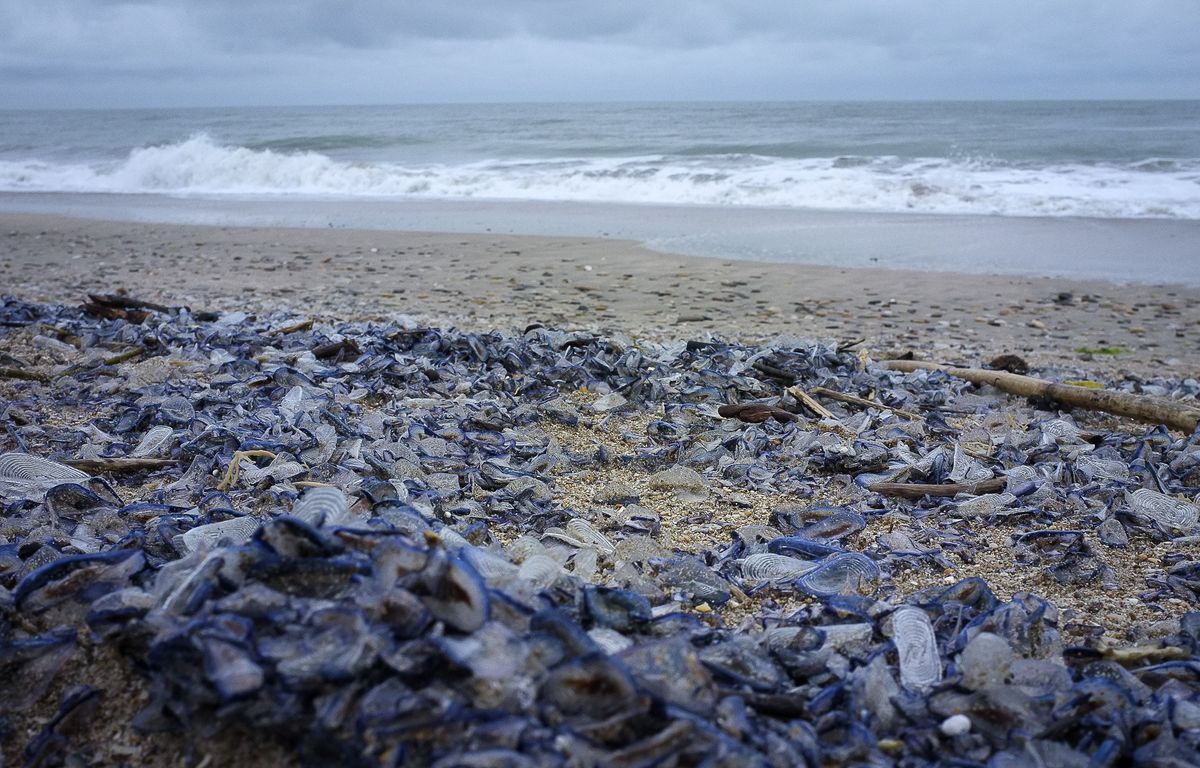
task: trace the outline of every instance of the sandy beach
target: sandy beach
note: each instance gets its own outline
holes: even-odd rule
[[[13,295],[46,301],[74,302],[89,292],[124,291],[155,302],[247,311],[287,307],[297,312],[339,317],[381,317],[401,313],[475,329],[521,329],[531,323],[662,338],[712,335],[755,342],[783,334],[846,341],[861,338],[878,358],[910,351],[925,359],[974,363],[1004,353],[1020,354],[1036,364],[1187,378],[1200,347],[1200,289],[1195,287],[942,272],[938,273],[735,261],[658,253],[622,240],[303,228],[246,228],[100,221],[51,215],[0,213],[0,280]]]
[[[857,343],[863,358],[885,359],[911,352],[916,358],[976,366],[1004,353],[1026,359],[1036,375],[1140,386],[1159,377],[1178,380],[1193,376],[1200,338],[1200,289],[1182,286],[756,263],[657,253],[630,241],[526,236],[461,235],[363,230],[223,227],[119,222],[36,214],[1,214],[0,219],[0,283],[5,294],[29,301],[77,305],[90,293],[115,293],[170,306],[264,314],[278,310],[323,323],[408,317],[438,327],[521,332],[532,324],[649,341],[725,339],[757,345],[782,336]],[[1200,556],[1193,537],[1174,542],[1139,539],[1131,549],[1110,548],[1089,531],[1088,540],[1111,570],[1103,583],[1059,583],[1014,557],[1011,539],[1023,523],[959,520],[954,531],[965,543],[953,570],[907,569],[890,586],[895,601],[963,578],[983,576],[1003,601],[1028,589],[1053,601],[1066,641],[1102,635],[1105,643],[1125,646],[1152,643],[1176,631],[1188,605],[1177,597],[1146,603],[1137,597],[1165,565]],[[664,404],[605,413],[597,404],[601,392],[563,391],[569,424],[544,417],[538,428],[577,457],[605,452],[615,461],[548,472],[550,504],[602,518],[623,494],[632,494],[662,522],[659,545],[682,552],[716,551],[744,526],[765,526],[781,505],[799,500],[723,486],[697,503],[682,504],[674,491],[655,484],[654,471],[633,461]],[[112,647],[88,642],[34,709],[17,719],[5,749],[16,749],[48,721],[70,681],[134,692],[120,700],[115,719],[91,726],[85,741],[110,744],[106,757],[156,765],[176,765],[181,744],[172,736],[148,735],[126,725],[149,695],[141,678],[124,667]],[[812,607],[812,598],[773,594],[692,608],[706,619],[748,632],[765,606],[780,613]],[[68,431],[85,429],[94,416],[87,408],[22,401],[24,382],[0,381],[0,399],[20,404],[21,419]],[[212,759],[267,764],[292,759],[287,745],[273,743],[251,755],[244,734],[226,731],[220,740],[197,749]],[[951,420],[964,435],[1026,428],[1019,410],[976,417],[967,409]],[[898,505],[871,518],[867,528],[844,542],[854,550],[868,550],[879,536],[914,522]],[[31,344],[33,330],[5,335],[1,350],[40,370],[53,370],[53,350]],[[857,492],[846,475],[813,474],[808,503],[849,503]],[[1101,414],[1075,412],[1081,428],[1135,435],[1147,427]],[[130,498],[139,498],[165,486],[117,477],[113,483]],[[147,363],[121,363],[120,374],[134,381]],[[510,545],[522,531],[497,527],[497,541]]]

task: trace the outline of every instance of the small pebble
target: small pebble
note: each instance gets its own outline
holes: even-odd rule
[[[944,735],[953,737],[962,735],[968,733],[971,729],[972,724],[970,719],[966,715],[960,714],[956,714],[945,719],[940,726],[940,730]]]

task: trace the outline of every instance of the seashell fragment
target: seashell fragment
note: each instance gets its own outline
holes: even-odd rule
[[[567,532],[584,545],[592,547],[604,554],[611,555],[615,550],[614,544],[604,534],[599,531],[589,522],[580,518],[575,518],[567,523],[566,528]]]
[[[0,495],[10,495],[43,492],[49,488],[64,483],[81,483],[89,479],[89,475],[66,465],[31,454],[13,452],[0,455]]]
[[[598,567],[598,563],[599,553],[595,548],[588,547],[577,550],[572,559],[572,573],[585,581],[591,581],[596,574]]]
[[[925,692],[942,679],[942,669],[936,640],[929,617],[924,610],[911,606],[902,606],[892,613],[892,637],[898,653],[901,685],[908,690]]]
[[[282,461],[273,463],[267,467],[259,468],[248,461],[249,467],[241,470],[241,476],[247,484],[254,485],[264,480],[269,479],[275,482],[280,482],[303,474],[308,471],[302,464],[292,461]]]
[[[1084,455],[1076,460],[1075,465],[1076,470],[1085,477],[1088,482],[1096,480],[1109,480],[1122,483],[1130,481],[1131,477],[1128,465],[1119,460],[1098,458],[1090,455]]]
[[[1149,519],[1164,530],[1186,532],[1195,528],[1200,514],[1200,509],[1188,502],[1148,489],[1139,489],[1128,496],[1128,501],[1133,512],[1140,517]]]
[[[182,550],[186,553],[213,547],[224,541],[240,544],[248,540],[259,527],[260,521],[254,517],[245,516],[194,527],[174,539],[177,546],[182,545]]]
[[[503,557],[478,547],[470,546],[463,548],[462,555],[486,581],[492,584],[506,584],[518,575],[519,567]]]
[[[175,426],[186,426],[195,416],[195,409],[189,399],[183,396],[178,395],[166,398],[158,407],[158,412],[164,421]]]
[[[506,552],[509,557],[514,563],[519,564],[530,558],[539,555],[545,555],[547,548],[537,539],[528,535],[524,535],[519,537],[506,547]]]
[[[841,510],[811,524],[798,531],[797,535],[824,542],[840,540],[859,532],[866,526],[866,520],[862,515],[848,510]]]
[[[348,502],[343,492],[336,488],[324,487],[308,488],[292,508],[292,515],[314,527],[347,525],[355,521],[350,514]]]
[[[1018,499],[1015,495],[1006,492],[997,494],[983,494],[957,503],[954,509],[956,515],[964,518],[989,517],[1010,506]]]
[[[793,580],[797,579],[813,570],[817,567],[817,562],[804,560],[774,553],[758,553],[741,560],[739,564],[742,575],[747,581],[772,583]]]
[[[174,432],[169,426],[159,425],[148,430],[139,443],[129,455],[133,458],[158,457],[164,454],[166,448],[172,440]]]
[[[873,592],[881,576],[878,566],[868,557],[858,552],[843,552],[831,556],[797,581],[797,586],[806,592],[818,597],[841,595],[866,594]]]
[[[611,393],[601,397],[591,404],[590,408],[597,412],[603,413],[618,409],[627,403],[627,399],[618,393]]]
[[[961,714],[956,714],[947,718],[940,724],[939,729],[944,735],[952,737],[963,735],[970,732],[972,726],[972,722],[968,716]]]
[[[561,565],[553,559],[546,555],[538,554],[525,559],[520,566],[517,574],[518,578],[530,583],[538,588],[545,588],[554,583],[563,572]]]

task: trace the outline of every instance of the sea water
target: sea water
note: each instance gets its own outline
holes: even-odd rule
[[[1111,222],[1176,222],[1176,228],[1153,228],[1171,260],[1154,279],[1200,280],[1200,245],[1191,260],[1188,241],[1200,219],[1200,101],[1066,102],[730,103],[454,105],[0,112],[0,209],[49,210],[212,223],[318,224],[633,237],[670,250],[733,257],[933,268],[1078,274],[1083,251],[1099,247],[1114,264],[1082,270],[1092,276],[1141,279],[1145,272],[1122,273],[1121,261],[1136,254],[1145,230]],[[973,235],[995,218],[1074,221],[1042,229],[1055,237],[998,252],[979,252]],[[925,244],[916,224],[943,221],[939,240]],[[1038,257],[1011,253],[1054,246],[1060,251],[1048,260]],[[1078,221],[1107,222],[1122,234],[1099,233]],[[857,231],[864,225],[890,228],[886,234]],[[1060,237],[1070,229],[1087,243]]]

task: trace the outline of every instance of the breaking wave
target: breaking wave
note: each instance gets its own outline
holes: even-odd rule
[[[336,160],[314,151],[288,151],[220,145],[202,133],[177,143],[136,148],[119,161],[71,164],[36,160],[0,160],[0,190],[93,193],[141,193],[179,195],[361,196],[436,199],[470,198],[656,204],[777,207],[884,212],[905,211],[952,214],[1200,219],[1200,161],[1147,158],[1131,163],[1057,164],[1025,165],[980,158],[904,158],[893,156],[842,156],[822,158],[787,158],[740,152],[621,157],[576,157],[511,159],[451,164],[356,163]]]

